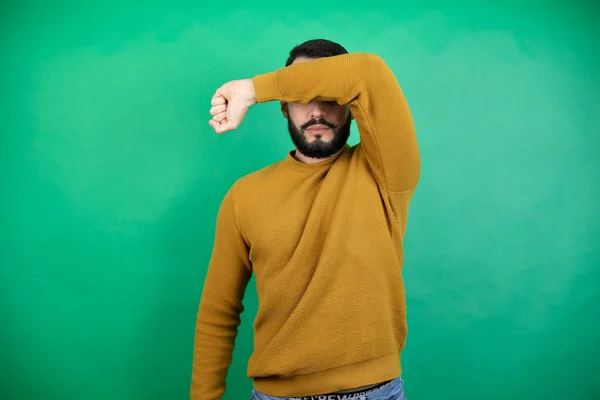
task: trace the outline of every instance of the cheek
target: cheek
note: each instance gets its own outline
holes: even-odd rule
[[[294,106],[289,106],[287,112],[288,110],[288,118],[298,129],[310,119],[306,116],[306,111],[297,105]]]
[[[287,108],[288,112],[288,113],[292,118],[296,119],[302,115],[306,111],[302,108],[302,104],[289,103]]]
[[[335,123],[338,125],[343,124],[347,119],[349,115],[349,110],[343,107],[332,112],[332,119],[335,119]]]

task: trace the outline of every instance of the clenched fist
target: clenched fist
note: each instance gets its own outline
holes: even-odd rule
[[[217,134],[219,134],[236,129],[244,118],[250,106],[257,103],[255,95],[253,79],[244,79],[242,80],[236,80],[228,82],[219,88],[212,97],[210,113],[213,117],[209,122]]]

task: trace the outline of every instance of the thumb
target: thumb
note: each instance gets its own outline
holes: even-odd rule
[[[209,123],[213,129],[214,129],[217,134],[221,134],[226,132],[231,131],[236,129],[238,124],[234,121],[225,120],[221,122],[219,122],[215,120],[209,120]]]

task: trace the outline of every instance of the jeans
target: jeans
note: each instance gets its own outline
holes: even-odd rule
[[[385,386],[370,392],[367,389],[366,393],[361,393],[354,395],[346,394],[328,395],[326,394],[318,396],[308,396],[307,399],[322,400],[402,400],[407,400],[407,399],[404,389],[404,383],[401,377],[400,376]],[[296,398],[285,398],[270,396],[253,390],[251,400],[282,400],[295,399],[302,400],[302,397]]]

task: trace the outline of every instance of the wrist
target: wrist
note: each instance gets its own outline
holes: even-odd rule
[[[244,80],[245,82],[244,99],[247,103],[250,107],[251,106],[257,103],[256,93],[255,91],[254,82],[252,78],[249,78]]]

